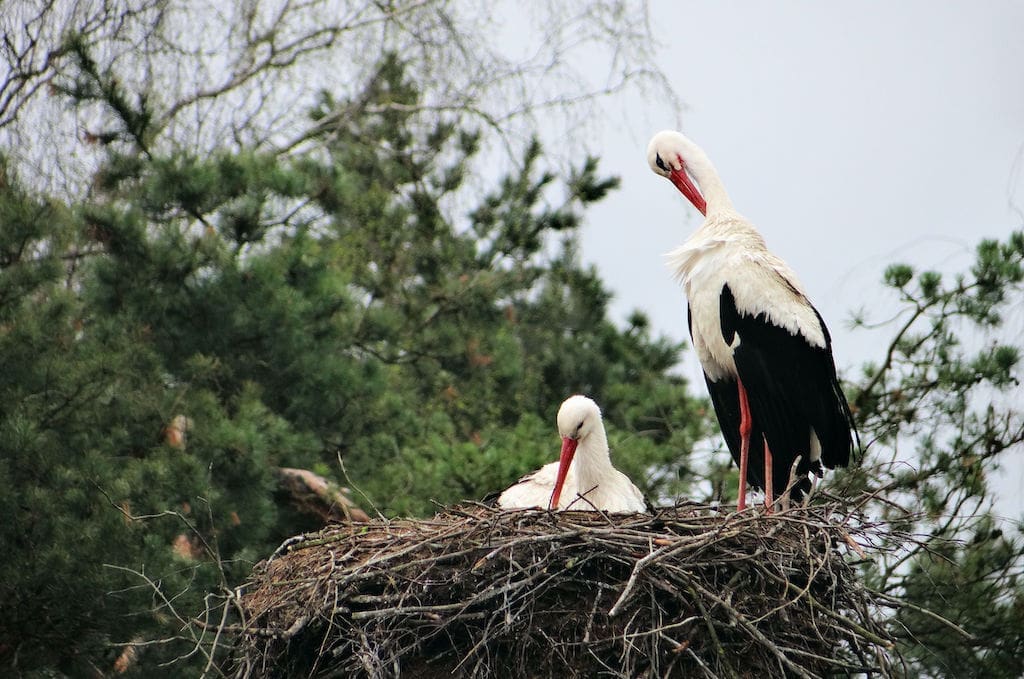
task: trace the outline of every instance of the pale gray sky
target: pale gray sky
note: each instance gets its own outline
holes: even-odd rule
[[[771,2],[676,2],[652,2],[653,30],[664,46],[658,60],[689,108],[681,114],[682,130],[706,150],[722,176],[736,207],[762,231],[769,244],[798,274],[832,331],[837,362],[845,372],[881,354],[892,330],[874,334],[849,329],[850,312],[863,306],[879,320],[895,307],[879,284],[884,268],[895,260],[947,271],[964,270],[980,237],[1003,237],[1024,224],[1024,2]],[[612,311],[619,320],[636,307],[648,312],[658,332],[685,339],[685,302],[663,263],[663,256],[699,225],[698,215],[668,182],[652,174],[646,166],[645,146],[652,133],[676,123],[658,100],[637,97],[609,106],[599,147],[603,170],[622,176],[622,188],[589,212],[582,242],[583,260],[594,263],[616,296]],[[703,382],[691,353],[683,370],[698,390]],[[1024,465],[1015,465],[1005,481],[1012,487],[1024,487]],[[1024,332],[1023,309],[1009,320],[1010,333]]]

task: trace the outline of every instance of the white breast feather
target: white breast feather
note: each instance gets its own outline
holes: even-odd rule
[[[612,468],[594,488],[579,488],[575,459],[569,468],[557,509],[588,510],[598,509],[610,512],[646,512],[646,504],[642,494],[626,475]],[[519,482],[505,490],[499,497],[498,506],[505,508],[547,508],[557,476],[558,462],[553,462],[522,478]]]
[[[501,493],[498,500],[498,505],[504,508],[547,508],[554,489],[559,463],[553,462],[524,477]],[[574,491],[566,492],[567,489],[576,489],[575,459],[568,470],[558,508],[563,508],[576,496]]]

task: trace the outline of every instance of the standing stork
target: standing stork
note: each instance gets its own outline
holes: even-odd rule
[[[791,268],[769,251],[760,233],[734,209],[723,184],[704,150],[676,131],[662,131],[653,137],[646,151],[652,171],[669,179],[706,218],[702,226],[669,255],[669,263],[688,297],[688,327],[726,443],[739,467],[738,511],[746,507],[746,484],[765,489],[767,512],[789,488],[792,499],[798,502],[810,488],[809,472],[821,477],[823,468],[846,467],[854,450],[855,429],[852,415],[837,378],[829,332]]]
[[[538,507],[554,509],[597,510],[612,512],[646,512],[647,508],[643,495],[630,479],[611,464],[607,440],[600,409],[594,401],[582,395],[573,395],[563,402],[557,414],[557,425],[562,441],[560,459],[522,478],[519,482],[502,492],[498,499],[498,506],[505,508],[531,508]]]

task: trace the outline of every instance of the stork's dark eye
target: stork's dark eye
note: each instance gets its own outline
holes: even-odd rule
[[[669,170],[662,158],[661,158],[659,153],[656,157],[656,163],[657,167],[663,171],[668,172]]]
[[[584,423],[585,422],[581,420],[579,424],[577,426],[575,432],[578,435]]]

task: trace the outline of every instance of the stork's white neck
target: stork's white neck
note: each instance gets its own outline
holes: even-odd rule
[[[575,455],[576,476],[578,488],[576,492],[584,494],[606,481],[613,468],[611,463],[607,439],[603,426],[597,426],[585,437],[580,440]]]
[[[706,216],[709,220],[724,216],[729,213],[735,213],[731,200],[714,166],[704,151],[698,146],[689,140],[685,139],[685,150],[683,155],[686,167],[697,184],[706,202]]]

